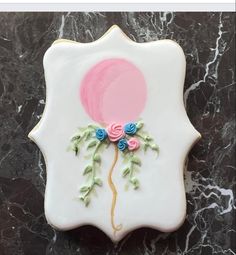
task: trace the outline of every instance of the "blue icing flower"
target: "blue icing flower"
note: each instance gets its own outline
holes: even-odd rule
[[[126,134],[130,135],[134,135],[137,131],[137,127],[135,123],[128,123],[124,126],[124,130]]]
[[[117,146],[120,151],[124,151],[128,146],[127,140],[125,139],[120,139],[117,144]]]
[[[101,141],[105,140],[106,139],[108,135],[105,129],[98,128],[100,129],[96,129],[96,138]]]

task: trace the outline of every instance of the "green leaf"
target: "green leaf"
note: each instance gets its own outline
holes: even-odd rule
[[[131,158],[131,162],[140,166],[141,166],[141,161],[137,156],[134,156]]]
[[[133,178],[129,181],[133,184],[134,189],[138,189],[140,185],[139,180],[137,178]]]
[[[83,186],[80,188],[80,192],[84,193],[85,192],[89,191],[90,187],[88,186]]]
[[[90,131],[86,131],[85,137],[85,141],[86,141],[90,138],[91,138],[92,133]]]
[[[83,175],[85,175],[91,172],[93,168],[91,167],[93,166],[89,165],[84,169]]]
[[[144,125],[144,123],[140,121],[138,122],[137,122],[136,126],[138,130],[142,128]]]
[[[130,172],[130,168],[128,167],[124,169],[122,175],[123,177],[127,176]]]
[[[80,140],[81,136],[82,135],[76,135],[71,138],[71,142],[78,140]]]
[[[155,144],[151,144],[152,151],[153,150],[159,152],[159,147]]]
[[[146,137],[145,135],[145,140],[148,141],[152,141],[154,139],[152,138],[151,137],[147,135]]]
[[[79,198],[81,201],[84,201],[84,196],[82,195],[80,195]]]
[[[90,142],[87,147],[87,149],[89,149],[97,145],[97,141],[93,140],[95,141]]]
[[[146,152],[149,146],[149,144],[145,143],[143,148],[144,148],[145,153]]]
[[[96,178],[94,182],[95,184],[101,187],[102,185],[102,180],[98,178]]]
[[[74,145],[73,150],[74,151],[76,156],[79,154],[79,147],[76,145]]]
[[[94,161],[98,163],[102,162],[101,161],[101,156],[97,154],[95,154],[93,158]]]
[[[95,129],[100,128],[98,126],[91,124],[89,124],[88,127],[89,128]]]
[[[90,202],[90,198],[87,196],[86,196],[83,201],[84,201],[86,208],[88,206]]]

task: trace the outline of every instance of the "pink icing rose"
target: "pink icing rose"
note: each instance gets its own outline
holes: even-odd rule
[[[117,141],[124,137],[125,135],[123,128],[123,126],[121,124],[113,123],[109,125],[106,129],[110,141],[113,142]]]
[[[131,151],[136,150],[140,147],[140,143],[138,139],[133,137],[134,138],[131,138],[127,141],[128,145],[128,149]]]

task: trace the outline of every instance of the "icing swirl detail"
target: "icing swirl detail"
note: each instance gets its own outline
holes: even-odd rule
[[[123,131],[123,126],[121,124],[113,123],[108,126],[106,131],[107,131],[109,139],[111,142],[115,142],[119,140],[125,136],[124,129]]]
[[[123,138],[122,139],[121,138],[117,144],[117,146],[120,151],[124,151],[128,146],[127,140]]]
[[[127,141],[128,147],[129,150],[132,151],[137,150],[140,146],[140,142],[137,138],[133,137],[131,138]]]
[[[137,132],[137,128],[135,123],[128,123],[124,126],[124,130],[127,135],[133,135]]]
[[[105,129],[99,128],[97,129],[96,130],[96,138],[101,141],[102,141],[106,139],[108,135]]]

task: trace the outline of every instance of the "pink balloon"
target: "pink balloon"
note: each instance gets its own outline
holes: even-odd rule
[[[125,123],[137,120],[145,105],[147,94],[146,83],[142,72],[132,63],[124,59],[118,59],[114,58],[101,61],[90,69],[86,74],[82,81],[80,88],[80,97],[83,107],[91,118],[95,121],[102,124],[109,124],[113,122],[124,124]]]

